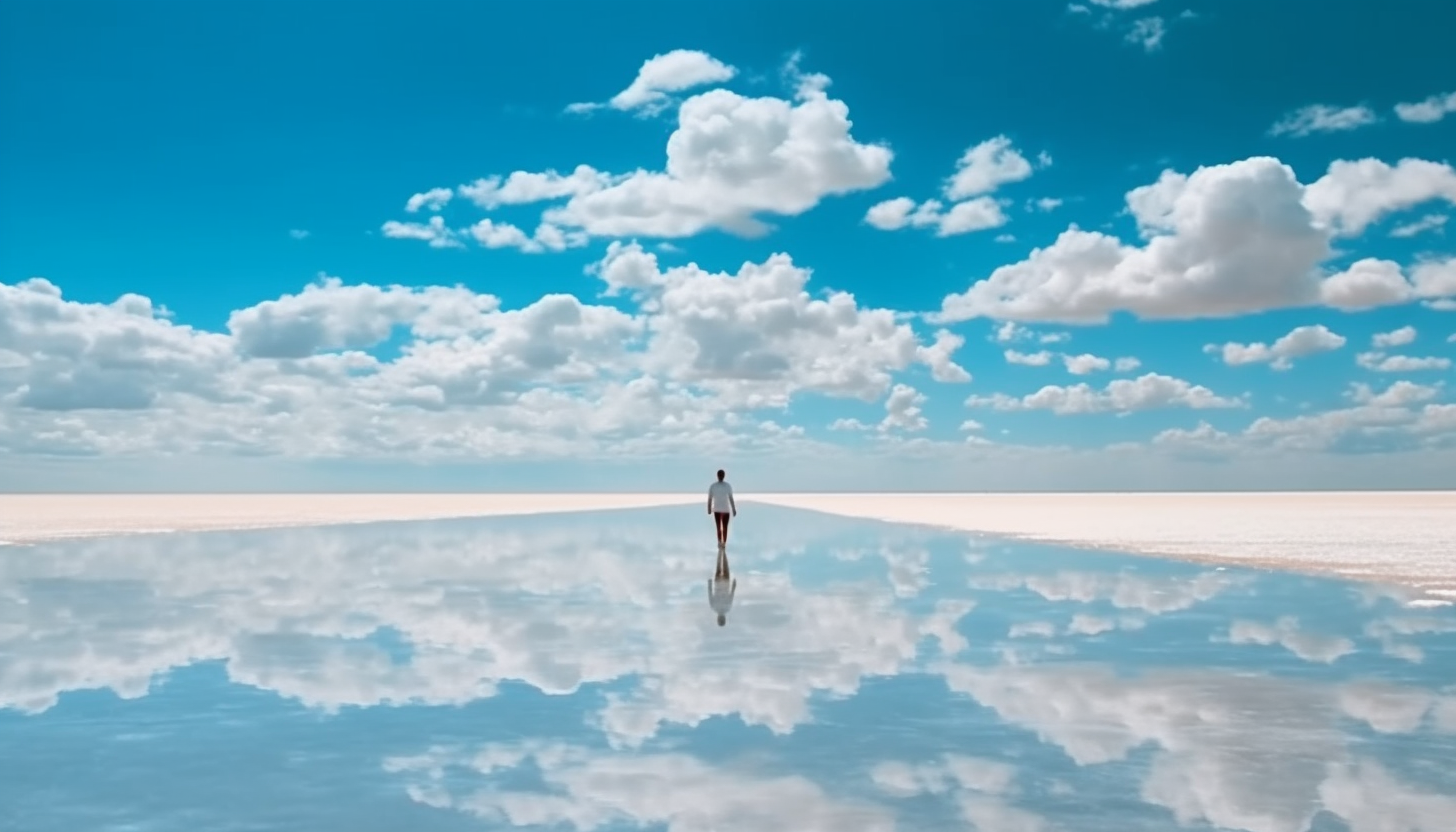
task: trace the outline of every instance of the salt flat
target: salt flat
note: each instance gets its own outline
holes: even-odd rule
[[[1422,492],[1329,492],[986,494],[767,494],[752,497],[759,502],[850,516],[922,524],[995,535],[1199,561],[1332,573],[1350,579],[1404,584],[1429,599],[1456,599],[1456,491]]]
[[[633,508],[703,501],[698,495],[670,494],[407,494],[0,494],[0,541],[17,544],[69,538],[123,534],[260,528],[542,513]]]
[[[740,494],[749,523],[751,501],[855,517],[921,524],[987,534],[1191,560],[1330,573],[1352,579],[1406,585],[1428,599],[1456,599],[1456,491],[1435,492],[1380,492],[1053,494]],[[114,534],[255,528],[631,508],[701,502],[705,497],[696,494],[110,494],[0,495],[0,541],[17,543]]]

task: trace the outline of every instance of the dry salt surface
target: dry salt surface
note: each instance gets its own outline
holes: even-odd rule
[[[1409,601],[1416,606],[1456,602],[1456,491],[1386,492],[1311,492],[1031,494],[772,494],[753,497],[758,502],[849,516],[919,524],[1006,537],[1202,562],[1332,574],[1353,580],[1400,585],[1416,591]]]
[[[704,501],[704,496],[677,494],[410,494],[0,494],[0,543],[25,544],[61,539],[129,534],[305,526],[634,508]]]
[[[740,503],[757,502],[848,516],[918,524],[992,535],[1204,562],[1326,573],[1368,582],[1400,585],[1415,590],[1414,604],[1456,601],[1456,492],[1384,492],[1037,494],[788,494],[740,495]],[[57,539],[123,534],[278,527],[613,509],[700,503],[705,497],[695,494],[438,494],[40,495],[0,495],[0,541],[19,545]]]

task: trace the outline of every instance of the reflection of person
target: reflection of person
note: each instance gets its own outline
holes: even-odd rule
[[[714,577],[709,582],[709,602],[711,607],[717,614],[717,622],[719,626],[724,626],[726,622],[726,615],[730,610],[736,590],[736,579],[731,577],[727,557],[725,550],[720,548]]]
[[[715,518],[718,544],[720,551],[726,547],[730,517],[736,515],[736,506],[731,485],[725,481],[725,472],[721,469],[716,472],[718,480],[709,487],[707,511]]]

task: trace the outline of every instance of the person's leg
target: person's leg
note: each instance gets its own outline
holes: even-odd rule
[[[720,515],[722,519],[722,531],[721,533],[723,546],[726,546],[729,532],[729,525],[731,516],[728,512]]]
[[[725,580],[729,578],[729,567],[725,550],[720,548],[718,553],[717,564],[715,574],[715,579]]]
[[[715,513],[715,525],[717,536],[717,541],[720,546],[726,545],[726,537],[727,515],[723,513]]]

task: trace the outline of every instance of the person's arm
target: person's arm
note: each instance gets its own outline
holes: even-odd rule
[[[730,604],[736,593],[736,578],[734,578],[731,583],[730,591],[729,596]]]
[[[730,508],[731,506],[732,515],[736,517],[736,502],[731,487],[729,491]]]
[[[707,501],[707,513],[712,514],[712,491],[710,487],[708,494]]]

